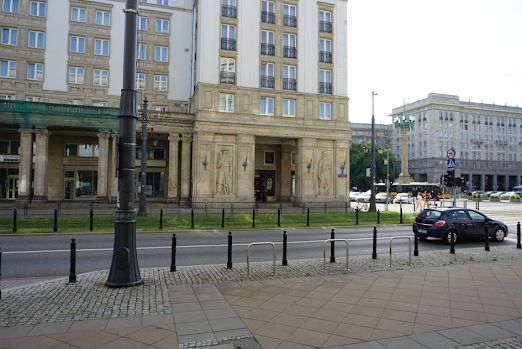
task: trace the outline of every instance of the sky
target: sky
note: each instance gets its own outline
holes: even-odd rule
[[[348,0],[348,79],[349,117],[351,122],[370,123],[372,112],[372,90],[378,94],[373,98],[376,123],[390,124],[392,109],[403,105],[404,100],[408,103],[427,98],[429,93],[458,95],[460,100],[522,107],[522,0]]]

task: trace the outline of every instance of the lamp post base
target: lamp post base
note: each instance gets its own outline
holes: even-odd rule
[[[408,184],[414,182],[414,181],[408,173],[405,174],[403,173],[402,172],[396,180],[396,183],[403,184]]]

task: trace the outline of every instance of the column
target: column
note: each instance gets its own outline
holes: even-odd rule
[[[35,166],[34,177],[34,200],[47,200],[47,175],[48,153],[49,138],[50,132],[45,129],[34,130],[36,137]]]
[[[493,180],[492,187],[493,185],[493,190],[496,191],[498,190],[498,186],[497,182],[498,178],[497,179],[497,174],[495,173],[493,176]],[[496,164],[494,165],[496,166]],[[496,168],[495,169],[496,172]]]
[[[32,138],[33,130],[26,128],[19,128],[20,138],[20,150],[19,173],[19,178],[18,199],[23,200],[27,200],[31,199],[32,168],[32,153],[33,145]]]
[[[480,190],[485,191],[485,174],[481,174],[480,177]]]
[[[177,201],[178,197],[178,181],[179,177],[178,170],[179,160],[178,162],[179,142],[180,138],[178,134],[171,133],[168,138],[169,142],[169,150],[168,157],[169,161],[168,166],[168,186],[167,201],[170,202]]]
[[[191,158],[191,147],[192,137],[189,135],[182,135],[181,140],[182,144],[181,175],[181,199],[188,199],[190,195],[190,180]]]
[[[350,165],[350,143],[347,141],[334,141],[334,152],[335,156],[332,171],[333,176],[333,180],[335,184],[334,188],[335,198],[349,198],[349,194],[350,188],[349,184],[350,182],[350,175],[349,171]],[[344,165],[344,169],[340,168]],[[346,174],[346,177],[343,176]]]
[[[193,191],[192,198],[194,202],[199,201],[205,201],[213,196],[215,185],[215,181],[213,172],[213,168],[215,168],[214,159],[214,133],[195,132],[194,135],[192,158],[193,160],[192,165]]]
[[[402,134],[401,159],[401,172],[398,179],[397,180],[398,183],[402,183],[407,184],[413,182],[413,180],[410,175],[408,171],[408,151],[407,132],[409,128],[407,127],[402,127],[401,130]]]
[[[316,170],[315,172],[317,158],[314,154],[314,150],[316,146],[316,139],[310,139],[306,138],[304,139],[298,139],[296,143],[296,186],[295,201],[300,204],[304,203],[308,200],[315,198],[315,184]]]
[[[281,145],[281,155],[279,167],[280,171],[280,193],[282,201],[289,201],[291,194],[291,163],[292,147],[289,145]]]
[[[117,158],[116,154],[117,150],[117,144],[118,134],[114,133],[109,135],[112,140],[111,151],[111,158],[109,172],[109,188],[110,198],[112,202],[112,199],[117,197],[118,189],[118,180],[116,176]]]
[[[254,201],[254,184],[255,162],[255,136],[251,135],[239,134],[236,137],[237,150],[236,155],[236,164],[237,162],[236,171],[237,184],[234,182],[237,198],[239,198],[243,201],[252,202]]]
[[[109,155],[109,139],[110,135],[106,133],[98,133],[97,135],[99,140],[98,171],[97,196],[97,200],[107,200],[108,196],[108,185]]]

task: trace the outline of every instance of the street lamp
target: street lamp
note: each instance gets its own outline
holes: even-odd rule
[[[375,162],[375,128],[374,105],[374,96],[378,94],[372,91],[372,126],[371,131],[372,135],[371,140],[371,182],[370,186],[371,192],[369,212],[376,212],[375,189],[375,184],[374,186],[376,169]]]

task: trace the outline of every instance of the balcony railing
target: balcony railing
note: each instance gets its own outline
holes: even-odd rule
[[[286,15],[284,15],[283,21],[283,25],[289,27],[297,27],[297,20],[296,16]]]
[[[295,47],[289,46],[284,46],[283,49],[283,57],[294,58],[298,57],[297,56],[297,51]]]
[[[261,16],[261,21],[264,23],[275,24],[275,14],[274,12],[270,12],[262,11]]]
[[[222,17],[236,18],[236,7],[234,6],[222,5]]]
[[[274,56],[275,54],[275,44],[261,43],[261,54]]]
[[[235,72],[231,72],[221,71],[220,74],[220,83],[225,84],[230,84],[235,85]]]
[[[266,88],[275,88],[275,78],[272,76],[268,76],[262,75],[261,78],[261,87]]]
[[[328,82],[320,82],[319,91],[320,93],[327,94],[332,94],[332,84]]]
[[[331,22],[327,21],[320,21],[319,26],[319,31],[321,32],[332,33],[332,26]]]
[[[332,63],[332,53],[327,51],[320,51],[320,62],[331,63]]]
[[[288,78],[284,78],[283,81],[283,90],[296,90],[296,79]]]
[[[235,39],[221,38],[221,49],[235,51],[236,49],[236,41]]]

